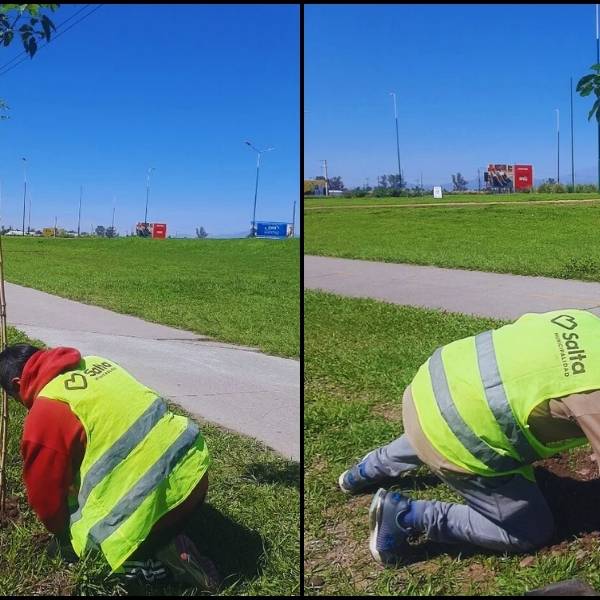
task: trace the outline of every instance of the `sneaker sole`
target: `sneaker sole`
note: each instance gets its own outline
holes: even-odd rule
[[[348,471],[346,471],[342,473],[338,479],[338,484],[340,489],[344,494],[351,495],[352,491],[344,487],[343,481],[344,477]]]
[[[382,564],[384,563],[376,547],[376,543],[379,530],[378,522],[383,506],[383,500],[387,492],[381,487],[374,496],[369,509],[369,526],[370,530],[369,547],[371,554],[376,561]]]

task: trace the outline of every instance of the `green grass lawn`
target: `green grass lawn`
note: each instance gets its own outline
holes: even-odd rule
[[[212,557],[225,580],[222,595],[299,595],[300,566],[299,464],[283,459],[259,443],[208,424],[200,424],[214,462],[209,471],[210,484],[206,503],[188,523],[188,533],[201,549]],[[48,538],[43,527],[28,507],[22,481],[22,465],[19,447],[25,408],[10,399],[10,411],[8,469],[8,496],[18,496],[22,517],[5,527],[0,527],[0,596],[31,595],[123,595],[127,593],[162,596],[195,594],[195,589],[163,585],[144,589],[125,589],[116,579],[108,577],[109,569],[100,558],[71,563],[47,555],[44,550]],[[9,343],[28,341],[21,333],[10,328]],[[174,413],[186,414],[173,406]]]
[[[12,282],[168,325],[201,333],[226,342],[256,347],[267,353],[291,357],[299,356],[299,308],[300,304],[299,277],[299,239],[281,241],[252,239],[232,240],[156,240],[133,238],[107,239],[55,239],[4,237],[3,241],[6,264],[6,278]]]
[[[352,497],[342,494],[336,485],[339,474],[373,448],[391,441],[402,433],[401,396],[419,367],[438,346],[498,326],[501,322],[436,311],[396,306],[370,300],[346,299],[325,293],[307,292],[305,299],[305,591],[311,595],[495,595],[518,596],[528,590],[578,576],[600,590],[600,539],[599,535],[568,538],[554,551],[543,550],[535,554],[531,566],[519,566],[524,556],[497,555],[487,552],[435,551],[435,545],[425,549],[421,560],[401,567],[383,568],[372,559],[368,549],[368,509],[372,496],[368,494]],[[414,498],[460,501],[459,497],[445,485],[434,483],[426,469],[422,467],[420,477],[407,480],[401,488]],[[573,496],[573,510],[577,511],[577,497]]]
[[[418,204],[424,203],[439,204],[459,202],[479,203],[494,202],[512,202],[592,200],[600,198],[600,194],[596,193],[515,193],[511,194],[445,194],[442,199],[434,199],[432,195],[428,195],[412,197],[375,197],[369,196],[361,198],[319,197],[304,196],[304,207],[311,209],[318,207],[333,207],[353,206]]]
[[[454,208],[374,208],[358,210],[331,210],[307,211],[305,215],[305,253],[390,262],[409,263],[446,267],[600,281],[600,204],[580,206],[566,205],[543,205],[531,206],[513,203],[502,206],[485,206]]]

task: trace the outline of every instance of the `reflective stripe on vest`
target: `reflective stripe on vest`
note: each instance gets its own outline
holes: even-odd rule
[[[522,464],[509,456],[504,456],[498,453],[473,432],[460,415],[452,398],[441,356],[442,348],[438,348],[430,359],[429,364],[429,372],[431,379],[433,391],[436,402],[443,417],[453,433],[469,452],[491,468],[497,471],[508,471],[520,468]]]
[[[73,526],[82,516],[82,511],[89,496],[95,486],[106,476],[123,460],[127,457],[130,453],[147,435],[167,411],[166,404],[161,398],[157,398],[144,413],[108,450],[88,471],[82,483],[78,496],[78,510],[71,515],[70,521]]]
[[[494,348],[492,331],[487,331],[475,337],[478,363],[488,405],[506,437],[512,444],[523,462],[528,464],[540,458],[530,444],[516,420],[505,392],[501,378]]]
[[[143,501],[167,476],[173,467],[192,446],[199,432],[198,426],[190,420],[186,428],[182,433],[154,465],[120,501],[106,517],[92,527],[89,533],[89,537],[92,543],[99,545],[115,531],[121,524],[125,520],[134,513]]]

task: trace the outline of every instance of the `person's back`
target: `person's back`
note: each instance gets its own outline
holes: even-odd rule
[[[178,513],[182,515],[203,500],[206,492],[209,457],[205,442],[196,424],[190,419],[172,414],[163,400],[152,390],[140,383],[113,361],[97,356],[82,357],[76,349],[61,348],[45,351],[26,345],[15,345],[0,353],[0,384],[30,410],[25,420],[21,449],[24,461],[24,476],[30,504],[49,530],[57,534],[68,531],[74,551],[81,557],[86,550],[95,548],[102,552],[114,572],[146,541],[167,522],[172,526]]]

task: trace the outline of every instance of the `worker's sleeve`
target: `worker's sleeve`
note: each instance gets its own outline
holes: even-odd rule
[[[68,524],[68,509],[67,498],[69,485],[66,475],[69,470],[69,458],[61,452],[43,445],[25,441],[22,445],[22,451],[24,462],[24,478],[29,504],[46,528],[54,534],[59,534],[64,531]]]
[[[85,435],[82,425],[65,403],[41,398],[37,398],[25,421],[21,450],[24,463],[23,475],[29,504],[47,529],[52,533],[60,534],[67,528],[69,515],[67,498],[83,456],[85,445]]]
[[[597,461],[600,467],[600,391],[595,391],[587,393],[577,394],[561,399],[572,417],[577,423],[589,441],[595,455]]]

